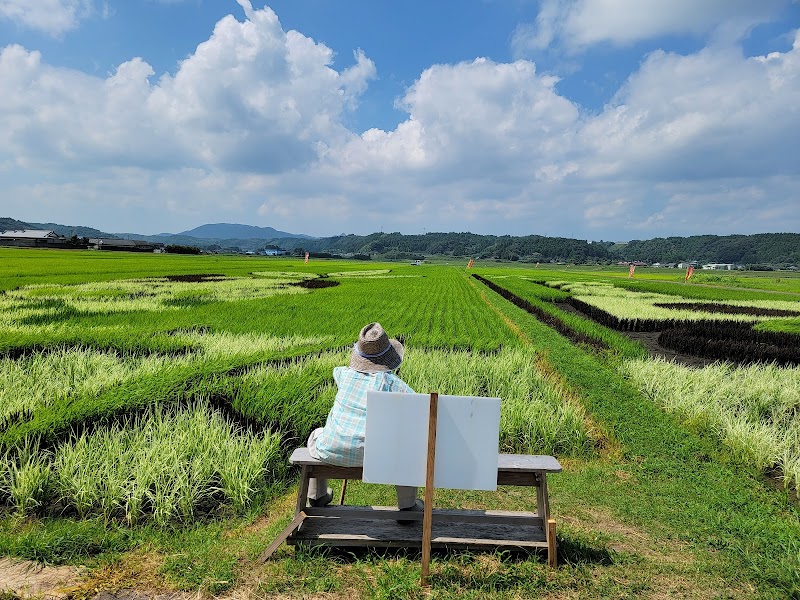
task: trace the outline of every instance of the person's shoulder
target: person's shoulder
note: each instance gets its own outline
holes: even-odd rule
[[[348,366],[339,366],[334,368],[333,372],[334,378],[337,382],[342,381],[346,379],[352,379],[362,377],[366,375],[357,371],[356,371]]]
[[[390,390],[395,391],[413,392],[412,388],[402,379],[397,375],[391,372],[387,372],[385,375],[385,381]]]

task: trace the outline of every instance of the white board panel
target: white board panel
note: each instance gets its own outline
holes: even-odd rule
[[[369,391],[367,395],[367,411],[363,471],[363,481],[371,483],[382,483],[409,486],[425,486],[429,405],[429,395],[381,392]]]
[[[439,401],[434,486],[442,488],[488,490],[496,490],[500,410],[500,399],[441,395]],[[425,483],[429,405],[429,395],[380,392],[368,392],[363,479],[368,482],[423,487]]]

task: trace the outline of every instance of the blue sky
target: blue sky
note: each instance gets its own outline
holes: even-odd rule
[[[800,231],[800,162],[796,148],[800,130],[800,2],[789,0],[478,0],[392,3],[356,0],[280,0],[267,5],[238,0],[0,0],[0,217],[87,225],[113,232],[177,232],[210,222],[238,222],[321,236],[343,233],[448,231],[624,240],[679,235]]]

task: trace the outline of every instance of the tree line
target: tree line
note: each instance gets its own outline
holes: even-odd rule
[[[313,239],[289,238],[274,241],[287,249],[297,249],[335,254],[379,255],[384,257],[409,258],[437,255],[532,262],[604,263],[622,261],[641,261],[649,263],[662,263],[696,261],[700,263],[769,264],[781,266],[800,265],[800,234],[788,233],[720,236],[707,235],[701,236],[658,238],[619,243],[534,235],[528,236],[498,236],[467,233],[429,233],[422,235],[406,235],[395,233],[374,233],[366,236],[346,235]]]

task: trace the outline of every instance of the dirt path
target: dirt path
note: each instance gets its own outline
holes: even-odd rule
[[[82,575],[82,570],[77,567],[60,567],[44,566],[36,562],[6,558],[0,558],[0,594],[11,594],[20,598],[40,598],[50,600],[60,600],[68,597],[67,590],[76,586]]]

